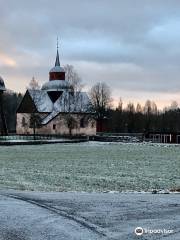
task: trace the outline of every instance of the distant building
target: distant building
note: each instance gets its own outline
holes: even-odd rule
[[[17,117],[16,134],[33,134],[34,130],[38,134],[55,134],[66,135],[70,134],[75,135],[96,135],[96,122],[93,117],[93,115],[89,109],[90,101],[86,92],[74,92],[71,86],[67,80],[65,80],[65,71],[60,65],[58,49],[56,58],[55,65],[49,72],[49,81],[43,84],[41,90],[33,89],[28,89],[17,110]]]
[[[180,144],[180,132],[148,132],[147,134],[146,132],[145,139],[154,143],[166,143],[170,144],[168,143]]]

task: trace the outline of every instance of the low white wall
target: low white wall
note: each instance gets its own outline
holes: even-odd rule
[[[68,128],[66,119],[67,115],[65,114],[59,114],[58,116],[47,124],[43,126],[40,128],[36,128],[36,133],[39,134],[57,134],[68,135],[69,133],[69,128]],[[83,116],[82,114],[72,114],[73,118],[76,120],[77,124],[76,128],[72,129],[72,135],[84,134],[89,136],[96,135],[96,122],[94,119],[88,120],[84,128],[80,127],[80,121]],[[17,117],[16,132],[18,134],[33,134],[33,128],[30,128],[30,120],[31,114],[25,113],[17,113]],[[48,114],[41,114],[41,117],[44,117]],[[55,126],[55,129],[53,129],[53,126]]]

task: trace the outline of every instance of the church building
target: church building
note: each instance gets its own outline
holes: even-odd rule
[[[17,110],[16,133],[19,134],[41,134],[76,135],[96,135],[96,122],[90,109],[90,101],[87,93],[83,92],[78,92],[74,91],[70,83],[66,79],[65,72],[64,68],[60,66],[59,53],[57,48],[57,54],[56,58],[55,65],[49,72],[49,81],[44,83],[40,89],[28,89],[25,94]]]

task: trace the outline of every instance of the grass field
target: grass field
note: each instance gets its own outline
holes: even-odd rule
[[[7,188],[25,190],[54,191],[126,191],[130,190],[139,191],[147,191],[153,189],[170,189],[180,187],[180,146],[176,145],[141,144],[101,143],[89,142],[91,143],[71,144],[60,144],[28,146],[20,146],[0,147],[0,188]]]

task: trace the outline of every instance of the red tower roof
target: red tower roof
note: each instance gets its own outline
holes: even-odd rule
[[[64,67],[63,69],[60,65],[59,55],[58,48],[57,46],[57,53],[56,57],[55,66],[50,70],[49,75],[49,81],[60,80],[65,80],[65,74]]]

